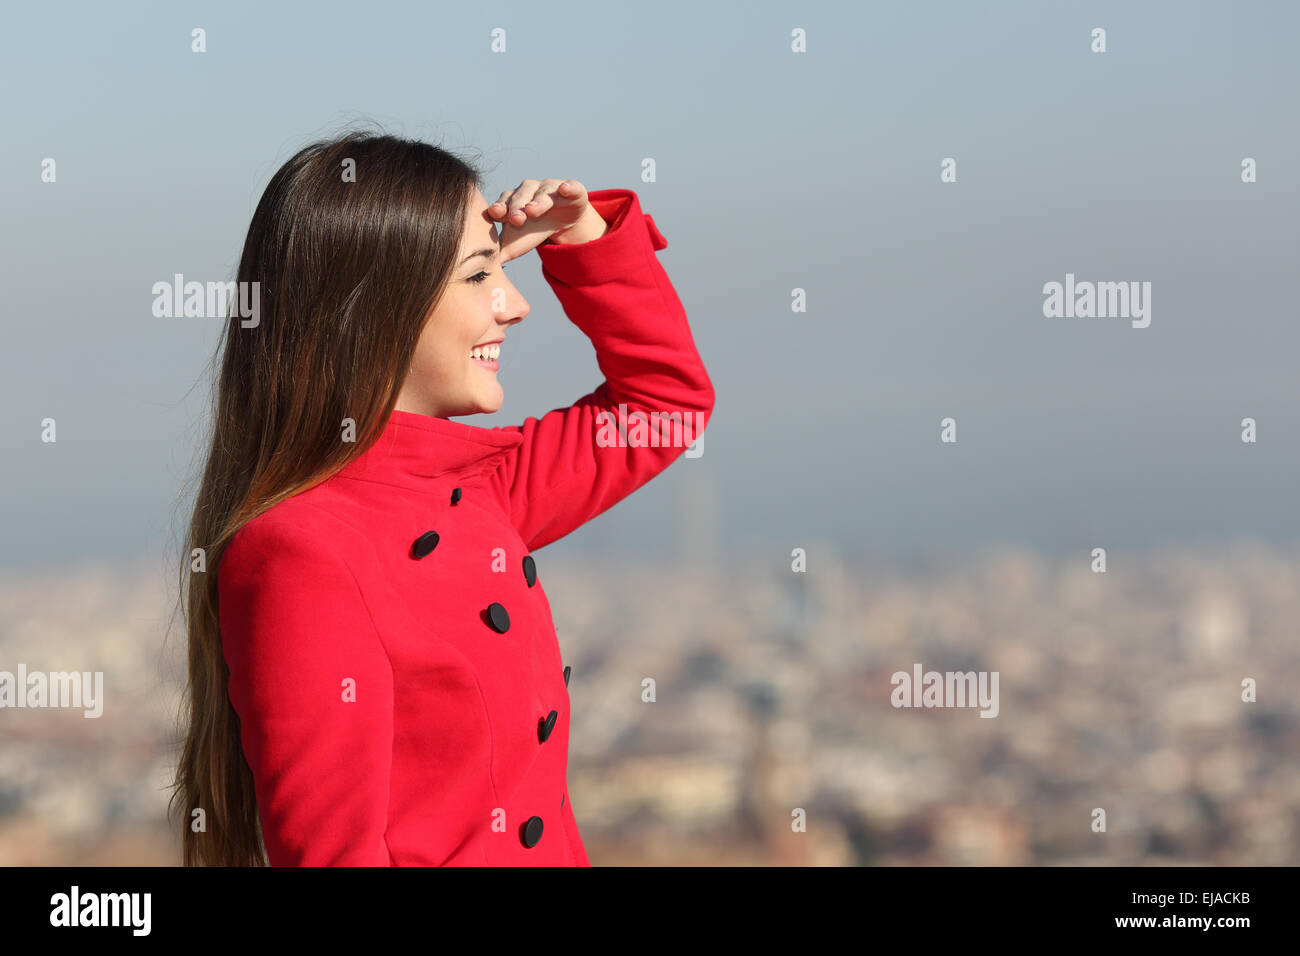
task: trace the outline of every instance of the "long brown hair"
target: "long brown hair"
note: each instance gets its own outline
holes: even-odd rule
[[[238,717],[229,700],[217,605],[217,572],[224,547],[242,526],[277,503],[326,480],[376,441],[394,408],[425,320],[436,304],[455,267],[469,199],[482,180],[475,166],[437,146],[384,134],[351,132],[304,147],[274,174],[254,212],[238,266],[237,283],[258,307],[252,318],[233,308],[213,362],[221,363],[214,388],[211,433],[179,572],[189,646],[183,741],[170,806],[181,805],[183,865],[267,865],[251,771],[242,752]],[[355,422],[355,441],[342,441],[345,418]]]

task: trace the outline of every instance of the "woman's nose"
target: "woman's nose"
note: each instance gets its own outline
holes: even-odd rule
[[[511,308],[510,310],[512,321],[516,322],[520,321],[528,315],[530,311],[529,303],[514,285],[509,283]]]

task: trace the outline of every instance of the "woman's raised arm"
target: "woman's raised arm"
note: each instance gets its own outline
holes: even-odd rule
[[[695,345],[685,310],[655,253],[668,244],[631,189],[608,189],[589,193],[589,201],[609,225],[605,234],[586,243],[537,245],[545,276],[570,320],[590,338],[605,381],[570,407],[557,409],[505,430],[521,432],[524,440],[503,468],[513,524],[531,550],[559,539],[636,490],[672,463],[702,433],[714,406],[714,390]]]

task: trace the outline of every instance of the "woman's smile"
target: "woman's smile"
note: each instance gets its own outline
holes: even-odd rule
[[[492,343],[474,347],[471,351],[471,358],[477,366],[494,371],[499,368],[500,340]]]

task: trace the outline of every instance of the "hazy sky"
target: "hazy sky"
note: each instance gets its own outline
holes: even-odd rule
[[[893,556],[1012,540],[1058,552],[1209,542],[1254,535],[1285,543],[1300,538],[1300,322],[1296,302],[1300,72],[1293,47],[1300,25],[1297,3],[1031,3],[1020,3],[288,4],[25,4],[8,10],[0,48],[7,114],[0,158],[4,308],[1,567],[132,556],[161,545],[180,527],[219,319],[155,319],[151,286],[178,273],[205,281],[231,278],[252,210],[272,172],[303,144],[360,119],[482,159],[492,197],[526,178],[575,177],[590,188],[633,188],[670,243],[659,256],[686,306],[718,399],[700,459],[682,460],[629,500],[553,547],[673,553],[684,496],[717,501],[720,544],[788,549],[818,539]],[[577,399],[602,380],[588,341],[566,319],[530,255],[507,268],[533,307],[503,361],[504,409],[470,424],[508,425]],[[1139,330],[1124,318],[1044,318],[1043,283],[1080,280],[1151,282],[1151,326]],[[44,417],[58,420],[57,444],[39,441]],[[940,443],[940,419],[955,418],[957,443]],[[1240,442],[1244,417],[1258,421],[1258,443]],[[207,53],[190,53],[192,28],[206,29]],[[1258,183],[1241,183],[1243,158],[1256,160]],[[57,160],[57,184],[40,181],[45,157]],[[957,182],[939,182],[944,158],[956,159]],[[793,29],[807,31],[807,53],[790,52]],[[1106,29],[1107,53],[1090,52],[1095,27]],[[507,53],[490,52],[493,29],[506,30]],[[641,182],[642,158],[656,160],[657,182]],[[807,312],[791,312],[794,288],[807,290]]]

